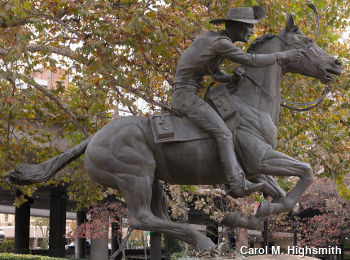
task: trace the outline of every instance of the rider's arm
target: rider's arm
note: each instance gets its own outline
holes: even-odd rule
[[[230,60],[237,63],[253,67],[261,67],[275,64],[277,59],[277,53],[267,54],[256,54],[243,52],[242,50],[233,44],[233,42],[226,38],[222,38],[214,41],[214,47],[218,54],[222,57]]]

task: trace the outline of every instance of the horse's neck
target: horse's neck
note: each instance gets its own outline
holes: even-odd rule
[[[280,87],[282,79],[282,69],[276,64],[274,65],[259,68],[245,67],[246,74],[257,84],[254,84],[251,80],[247,79],[241,81],[235,94],[243,101],[247,103],[257,109],[264,112],[268,113],[271,117],[276,126],[279,120],[280,104]],[[279,49],[275,47],[271,46],[268,51],[261,49],[258,53],[270,53],[279,51]]]

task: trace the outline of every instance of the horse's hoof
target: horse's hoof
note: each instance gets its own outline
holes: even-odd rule
[[[258,218],[265,217],[269,216],[271,211],[271,202],[266,200],[262,202],[261,202],[259,207],[257,211],[255,216]]]
[[[223,225],[231,227],[234,227],[238,225],[238,219],[240,216],[240,214],[236,212],[232,212],[230,213],[226,216],[223,219],[221,223]]]
[[[206,237],[197,242],[196,246],[196,250],[202,251],[205,250],[214,250],[216,246],[209,238]]]

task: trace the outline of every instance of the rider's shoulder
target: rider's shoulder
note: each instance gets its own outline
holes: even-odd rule
[[[236,47],[230,38],[223,34],[218,34],[213,40],[213,46],[217,49],[224,49],[239,48],[237,47]]]
[[[216,34],[212,37],[214,38],[213,41],[215,42],[219,41],[224,42],[228,44],[233,44],[232,40],[222,31],[220,32],[215,32]]]
[[[204,38],[209,39],[214,41],[220,39],[224,39],[231,40],[226,35],[221,32],[213,31],[209,30],[211,31],[207,31],[202,33],[197,36],[197,38]]]
[[[209,45],[214,44],[218,41],[222,41],[227,43],[226,44],[232,43],[232,41],[226,35],[221,32],[213,31],[207,31],[205,32],[200,34],[196,39],[198,41],[202,42],[204,41],[208,43]]]

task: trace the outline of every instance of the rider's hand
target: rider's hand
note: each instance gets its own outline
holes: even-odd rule
[[[231,76],[230,82],[232,83],[236,83],[242,80],[243,79],[243,75],[245,72],[244,68],[241,66],[237,66],[234,73]]]
[[[230,78],[229,83],[235,83],[239,82],[242,78],[242,75],[234,74],[232,74]]]
[[[307,52],[303,49],[291,49],[293,50],[289,50],[282,52],[277,52],[277,58],[276,60],[278,64],[288,63],[292,62],[291,63],[299,61],[306,53]]]

